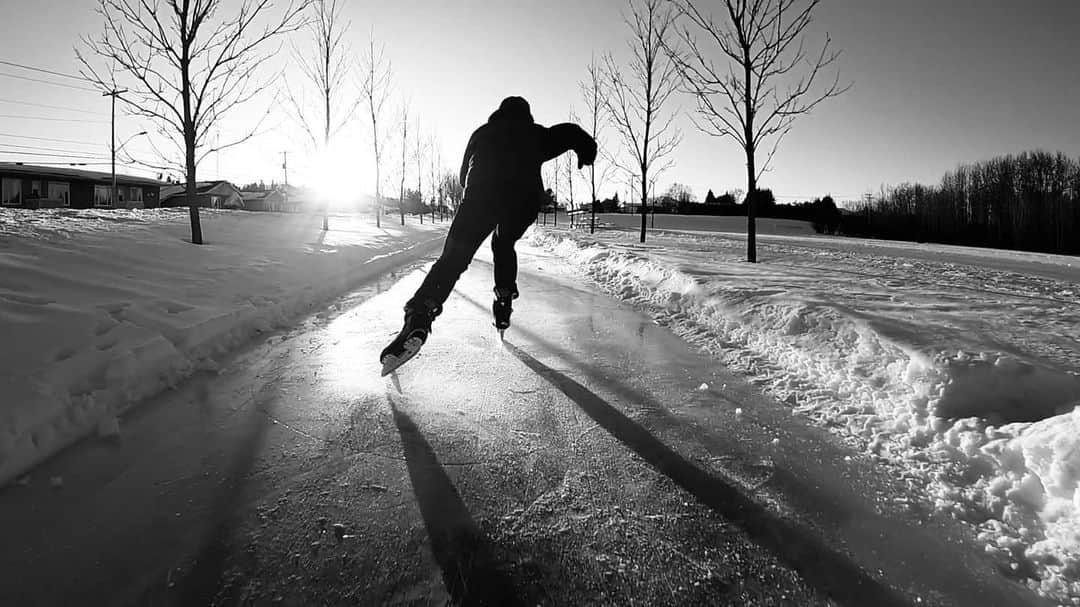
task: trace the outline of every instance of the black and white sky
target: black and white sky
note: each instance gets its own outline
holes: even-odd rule
[[[823,0],[815,13],[809,40],[818,42],[826,31],[843,52],[836,64],[842,80],[854,83],[850,91],[797,121],[762,182],[784,200],[832,194],[838,199],[852,199],[885,185],[909,181],[932,183],[958,164],[1038,148],[1080,157],[1080,2],[1073,0]],[[527,97],[538,122],[549,124],[566,120],[571,109],[584,107],[578,85],[592,56],[609,50],[624,58],[629,32],[621,17],[626,3],[614,0],[394,0],[345,0],[345,13],[352,25],[348,39],[359,52],[372,30],[393,64],[395,103],[406,96],[424,128],[436,135],[446,166],[456,166],[470,132],[509,94]],[[81,142],[50,145],[107,158],[109,106],[98,93],[12,77],[21,76],[72,84],[67,80],[0,64],[0,151],[24,150],[45,144],[28,136]],[[82,35],[99,35],[103,26],[91,0],[4,0],[0,24],[0,60],[77,74],[74,50]],[[294,183],[316,174],[294,126],[282,112],[276,110],[260,138],[204,161],[200,176],[243,181],[281,179],[281,151],[290,151]],[[698,133],[687,119],[678,119],[685,138],[673,157],[675,165],[658,180],[659,190],[676,181],[690,186],[696,195],[745,186],[744,161],[736,143]],[[354,168],[371,164],[361,115],[344,135],[332,163],[371,189],[371,176]],[[223,139],[269,105],[268,97],[223,126]],[[296,78],[286,49],[266,64],[267,73]],[[148,128],[131,117],[118,118],[118,139]],[[694,106],[689,98],[676,97],[671,109],[686,112]],[[134,140],[128,145],[134,154],[149,153],[148,141]],[[603,194],[627,192],[625,182],[608,184]],[[46,159],[0,153],[0,161]],[[617,138],[609,133],[605,145],[614,146]]]

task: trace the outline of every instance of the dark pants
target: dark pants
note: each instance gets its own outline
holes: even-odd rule
[[[460,276],[467,268],[476,252],[485,239],[493,233],[492,242],[495,289],[517,295],[517,258],[514,246],[531,224],[536,220],[538,209],[525,205],[515,205],[510,201],[499,200],[493,197],[479,197],[471,198],[467,196],[453,220],[441,254],[414,295],[405,306],[412,308],[425,307],[435,316],[441,313],[442,305],[447,299]]]

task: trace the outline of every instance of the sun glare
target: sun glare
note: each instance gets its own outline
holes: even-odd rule
[[[359,151],[349,149],[343,146],[333,146],[318,153],[313,160],[309,177],[309,184],[319,198],[326,199],[332,207],[352,206],[361,201],[367,193],[370,185],[367,173],[363,167],[362,157]]]

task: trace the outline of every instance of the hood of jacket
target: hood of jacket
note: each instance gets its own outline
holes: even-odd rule
[[[490,115],[489,122],[500,122],[505,121],[530,123],[534,122],[528,102],[524,98],[517,96],[512,96],[504,99],[497,110]]]

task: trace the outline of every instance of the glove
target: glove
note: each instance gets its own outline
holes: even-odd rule
[[[577,151],[578,159],[578,169],[581,169],[585,166],[590,166],[594,163],[597,153],[597,146],[595,141],[590,138],[589,140],[589,144],[586,148]]]

